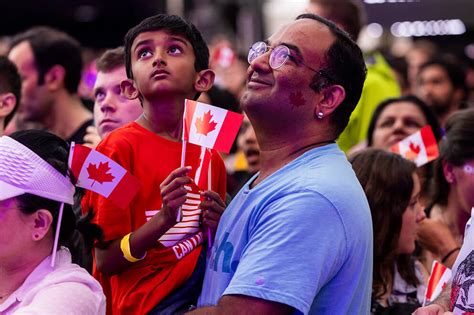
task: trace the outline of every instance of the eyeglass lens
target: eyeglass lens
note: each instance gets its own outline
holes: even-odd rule
[[[276,69],[282,66],[287,60],[289,56],[289,48],[283,45],[280,45],[272,49],[269,62],[271,68]],[[248,59],[249,64],[258,57],[267,52],[268,45],[264,42],[255,42],[249,50]]]

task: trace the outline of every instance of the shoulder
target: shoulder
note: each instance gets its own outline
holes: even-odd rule
[[[96,148],[99,152],[103,153],[108,156],[113,156],[117,151],[121,152],[125,150],[132,150],[134,145],[138,143],[143,136],[143,132],[136,123],[132,122],[114,130],[102,140]]]
[[[105,297],[99,283],[85,270],[77,265],[71,263],[67,258],[68,254],[61,256],[62,252],[58,252],[57,268],[46,275],[29,290],[24,299],[25,307],[20,309],[27,314],[30,311],[39,310],[44,314],[105,314]]]

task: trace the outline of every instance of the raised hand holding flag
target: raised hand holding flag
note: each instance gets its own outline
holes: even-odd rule
[[[451,279],[452,275],[452,271],[448,268],[442,264],[435,260],[433,263],[431,273],[428,281],[428,285],[426,290],[425,297],[423,304],[424,305],[431,302],[437,298],[441,293],[444,288]]]
[[[244,117],[242,114],[236,113],[210,105],[186,99],[185,102],[185,108],[183,118],[183,143],[181,161],[181,166],[184,166],[186,146],[187,141],[202,147],[201,161],[199,168],[196,173],[196,184],[202,189],[206,182],[204,176],[207,172],[207,189],[212,191],[211,182],[211,178],[210,151],[204,148],[214,149],[228,153],[236,137]],[[207,229],[208,241],[208,245],[211,246],[212,240],[210,229]],[[177,222],[179,222],[182,214],[178,212]]]

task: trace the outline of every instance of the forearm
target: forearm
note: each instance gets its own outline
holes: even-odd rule
[[[279,303],[243,295],[224,295],[219,301],[218,305],[205,307],[194,310],[185,314],[196,315],[211,315],[218,314],[249,315],[253,314],[264,315],[285,315],[293,313],[294,309],[287,305]]]
[[[219,308],[216,306],[210,306],[212,307],[207,307],[199,308],[185,314],[194,315],[208,315],[221,314],[221,312],[219,312]]]
[[[451,288],[451,284],[448,284],[442,291],[439,297],[434,300],[431,304],[435,304],[439,305],[444,308],[445,311],[449,311],[450,309],[450,302]]]
[[[166,217],[164,212],[160,211],[142,226],[131,233],[129,240],[130,244],[130,251],[133,257],[139,258],[144,256],[148,250],[156,245],[157,240],[173,226],[176,224],[175,219]],[[120,245],[122,238],[111,241],[106,247],[102,248],[96,247],[95,252],[97,267],[99,271],[105,274],[110,275],[118,274],[133,264],[133,263],[124,258],[124,255],[120,247]]]

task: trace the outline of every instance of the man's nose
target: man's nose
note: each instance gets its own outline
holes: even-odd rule
[[[106,94],[103,100],[99,103],[100,107],[100,110],[103,112],[115,111],[116,109],[116,107],[114,97],[112,94],[113,93],[106,93]]]

